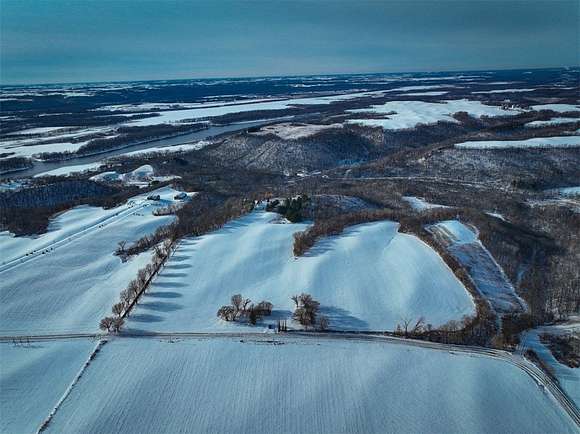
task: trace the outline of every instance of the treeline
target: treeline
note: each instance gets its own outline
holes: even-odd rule
[[[66,180],[43,185],[35,185],[31,187],[15,191],[10,191],[0,192],[0,208],[4,209],[15,208],[25,208],[48,207],[78,200],[82,198],[111,195],[117,191],[116,189],[106,185],[87,180],[82,180]]]
[[[113,316],[106,317],[101,320],[100,328],[108,332],[118,332],[124,324],[124,319],[147,288],[151,281],[169,257],[177,241],[184,236],[189,235],[198,236],[221,227],[231,220],[253,209],[254,201],[247,198],[230,198],[208,209],[208,204],[214,203],[215,199],[209,195],[201,193],[194,197],[200,200],[188,202],[177,211],[177,220],[171,224],[160,228],[153,234],[142,238],[130,247],[126,249],[126,243],[121,241],[115,253],[123,257],[129,255],[136,254],[154,247],[152,262],[138,272],[137,277],[129,283],[126,289],[121,292],[119,302],[112,306]],[[271,313],[271,304],[263,301],[252,314],[251,320],[257,320],[258,315],[264,315],[267,310]]]
[[[309,199],[307,195],[300,195],[293,198],[286,198],[281,201],[277,199],[267,201],[266,211],[273,211],[284,216],[289,221],[292,223],[296,223],[302,221],[303,217],[303,208]]]
[[[114,315],[105,317],[100,321],[99,328],[104,331],[118,333],[124,324],[124,319],[128,314],[141,296],[145,291],[151,281],[171,254],[173,245],[172,241],[168,239],[160,245],[155,246],[152,261],[143,268],[138,271],[136,278],[130,281],[127,287],[120,294],[120,300],[112,306],[111,312]]]
[[[122,256],[136,255],[149,249],[166,239],[177,240],[185,236],[199,236],[218,229],[222,227],[231,220],[237,218],[253,209],[254,203],[253,199],[234,197],[221,201],[211,194],[199,193],[181,207],[175,210],[176,221],[168,225],[160,227],[152,234],[144,236],[128,247],[121,249],[117,249],[116,254]]]
[[[136,187],[128,187],[120,188],[115,186],[99,184],[92,181],[75,179],[68,179],[54,183],[43,180],[35,180],[35,185],[16,191],[0,192],[0,228],[7,230],[17,235],[25,235],[40,234],[46,232],[51,217],[55,214],[69,209],[79,205],[88,205],[109,208],[117,206],[136,194],[143,193],[150,190],[150,188],[140,189]],[[11,202],[21,207],[10,207]]]
[[[476,315],[472,317],[468,316],[464,316],[461,320],[452,320],[437,328],[426,322],[423,316],[415,320],[407,318],[403,320],[397,325],[393,335],[408,338],[424,340],[449,344],[463,345],[492,346],[497,332],[497,328],[493,319],[485,316]]]
[[[21,170],[27,169],[33,167],[33,165],[30,159],[25,157],[12,157],[10,158],[0,159],[0,175]]]
[[[330,218],[322,220],[318,220],[310,227],[304,231],[294,234],[293,253],[296,257],[301,256],[314,246],[317,240],[323,237],[335,235],[339,235],[346,227],[366,222],[390,219],[398,219],[401,215],[391,210],[371,210],[340,215]]]

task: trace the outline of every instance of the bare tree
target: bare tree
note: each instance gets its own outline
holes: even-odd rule
[[[126,290],[121,291],[120,296],[121,301],[126,305],[124,306],[128,306],[131,304],[133,297],[132,299],[132,294],[130,290],[128,289],[124,289]]]
[[[102,330],[109,332],[111,331],[113,326],[114,318],[110,317],[105,317],[100,321],[99,328]]]
[[[260,311],[260,315],[267,316],[271,315],[273,304],[267,301],[262,301],[255,307]]]
[[[261,312],[260,311],[257,307],[252,304],[249,308],[248,311],[248,322],[253,325],[256,325],[261,316]]]
[[[112,313],[118,317],[120,317],[124,311],[125,305],[123,302],[119,302],[121,303],[117,303],[112,306]]]
[[[217,316],[222,319],[226,321],[234,321],[235,319],[236,311],[234,307],[229,305],[225,305],[220,308],[217,312]]]
[[[137,281],[139,285],[140,288],[143,288],[146,282],[148,277],[147,275],[147,271],[144,269],[140,269],[138,272],[137,277]]]
[[[133,280],[129,282],[127,290],[130,295],[131,299],[131,301],[135,300],[139,294],[141,289],[141,287],[137,280]]]
[[[241,310],[243,299],[241,294],[236,294],[231,297],[231,304],[235,310],[237,312]]]
[[[113,318],[111,325],[111,330],[116,333],[118,333],[124,324],[124,319],[120,317],[116,317],[118,318]]]
[[[301,324],[307,327],[316,324],[316,317],[320,304],[318,301],[314,300],[310,294],[302,293],[303,294],[291,296],[291,298],[294,302],[296,306],[295,310],[293,314],[293,318]]]
[[[118,242],[118,246],[116,252],[117,255],[124,255],[126,252],[125,248],[127,244],[127,241],[123,240]]]

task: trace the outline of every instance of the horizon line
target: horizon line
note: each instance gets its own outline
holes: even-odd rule
[[[323,73],[301,74],[279,75],[257,75],[235,76],[197,77],[189,77],[166,79],[159,78],[151,79],[125,80],[82,81],[66,82],[11,83],[5,84],[0,82],[0,88],[9,87],[19,87],[38,86],[61,85],[98,84],[132,83],[153,82],[164,82],[194,80],[218,80],[222,79],[277,78],[332,76],[354,76],[375,75],[388,74],[386,75],[405,74],[417,74],[421,73],[426,74],[447,73],[466,73],[485,72],[508,71],[535,70],[564,69],[571,69],[580,68],[580,64],[573,66],[521,67],[515,68],[479,69],[469,69],[429,70],[404,71],[394,72],[364,72],[350,73],[346,72],[336,73]]]

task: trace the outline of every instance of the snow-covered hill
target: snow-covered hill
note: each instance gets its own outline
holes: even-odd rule
[[[289,319],[293,308],[292,295],[304,292],[312,294],[321,304],[321,313],[330,317],[330,328],[346,330],[393,330],[402,318],[416,319],[423,315],[427,322],[437,325],[474,313],[474,304],[469,294],[438,255],[418,238],[397,232],[398,224],[386,221],[353,226],[339,236],[321,240],[303,257],[295,259],[292,254],[293,233],[305,229],[307,224],[280,224],[276,214],[258,210],[229,224],[219,231],[197,238],[184,240],[166,266],[151,286],[128,321],[128,330],[169,331],[231,330],[236,324],[223,322],[216,317],[217,308],[228,303],[232,295],[240,293],[256,302],[267,300],[275,304],[270,322],[275,324],[278,318]]]
[[[137,196],[123,205],[108,210],[86,206],[77,207],[60,215],[53,220],[47,233],[35,238],[14,237],[6,232],[0,235],[0,245],[3,255],[0,265],[0,334],[40,334],[70,332],[97,332],[100,318],[109,313],[120,292],[136,275],[137,271],[150,261],[150,253],[144,253],[123,263],[119,257],[113,255],[119,241],[124,240],[130,243],[172,221],[175,216],[153,216],[152,211],[156,208],[166,206],[173,202],[173,196],[178,192],[167,187],[155,191],[163,199],[157,202],[147,201],[146,194]]]

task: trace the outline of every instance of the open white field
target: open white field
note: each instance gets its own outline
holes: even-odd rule
[[[335,102],[372,96],[381,96],[385,91],[376,91],[374,92],[359,92],[317,97],[308,97],[270,101],[246,103],[243,100],[236,104],[218,105],[208,103],[206,107],[181,110],[162,111],[157,113],[158,116],[131,121],[126,125],[135,126],[142,126],[181,122],[190,120],[212,118],[234,113],[242,113],[254,111],[263,111],[284,110],[294,106],[307,105],[324,105],[331,104]]]
[[[65,166],[54,169],[34,175],[34,177],[57,176],[69,176],[75,174],[98,170],[103,164],[102,162],[96,162],[93,163]]]
[[[393,344],[354,341],[287,339],[276,345],[263,340],[218,338],[209,340],[118,339],[108,343],[96,357],[48,426],[47,433],[238,433],[397,433],[576,433],[576,426],[551,397],[542,391],[525,372],[503,360]]]
[[[198,238],[184,240],[166,266],[150,287],[127,323],[127,331],[181,331],[236,330],[240,325],[219,320],[215,315],[219,307],[229,303],[231,295],[240,293],[256,302],[267,300],[274,304],[274,312],[267,322],[275,324],[278,318],[289,319],[293,308],[292,295],[307,291],[321,303],[321,312],[330,318],[330,328],[346,330],[393,330],[402,317],[418,318],[422,316],[435,326],[474,313],[474,304],[469,294],[438,255],[428,246],[415,237],[397,232],[398,224],[386,221],[354,226],[345,230],[342,235],[321,240],[305,256],[295,259],[292,253],[293,233],[306,229],[306,224],[277,224],[277,214],[258,210],[231,223],[222,229]]]
[[[542,148],[563,148],[580,147],[580,136],[576,135],[576,136],[571,135],[569,136],[565,136],[538,138],[533,138],[521,140],[499,140],[477,141],[471,141],[459,143],[454,145],[455,148],[464,149],[511,149]]]
[[[118,136],[114,132],[112,127],[92,127],[88,128],[76,127],[47,127],[45,128],[36,128],[24,130],[15,135],[9,136],[0,141],[0,153],[11,153],[10,157],[16,156],[29,157],[45,152],[75,152],[82,146],[88,143],[90,138],[95,136],[95,134],[99,134],[107,138],[112,138]]]
[[[14,237],[5,231],[0,237],[0,248],[3,254],[0,270],[0,334],[38,334],[72,332],[97,332],[100,318],[107,314],[123,288],[150,259],[150,254],[146,252],[123,263],[120,258],[113,254],[119,241],[124,240],[132,242],[144,235],[154,232],[156,228],[172,221],[173,216],[156,217],[152,215],[153,209],[171,204],[176,190],[166,187],[156,191],[163,197],[159,202],[146,201],[146,195],[137,196],[123,205],[109,210],[86,206],[77,207],[58,216],[51,223],[47,233],[35,238]]]
[[[67,389],[81,368],[96,345],[96,343],[89,340],[77,340],[73,341],[35,342],[28,344],[15,346],[11,343],[0,343],[0,432],[7,434],[20,434],[35,433],[41,424]]]
[[[555,125],[564,124],[572,124],[580,122],[580,118],[557,117],[547,120],[539,121],[535,121],[529,122],[524,125],[527,127],[536,128]]]
[[[383,119],[352,119],[347,122],[393,130],[408,129],[413,128],[420,124],[432,124],[442,121],[459,123],[452,115],[458,112],[466,112],[474,117],[489,116],[505,116],[516,115],[522,111],[518,109],[505,109],[501,107],[483,104],[479,101],[473,101],[465,99],[443,101],[439,103],[418,101],[390,101],[380,105],[374,105],[366,109],[349,110],[350,113],[363,113],[384,115]]]
[[[513,286],[497,262],[479,240],[477,233],[459,221],[455,220],[448,220],[430,226],[429,230],[436,235],[447,249],[467,270],[477,289],[491,304],[494,309],[499,312],[525,311],[527,307],[525,302],[517,295]]]
[[[449,208],[449,206],[431,203],[428,202],[422,198],[413,196],[403,196],[402,199],[409,204],[412,209],[419,212],[440,208]]]

